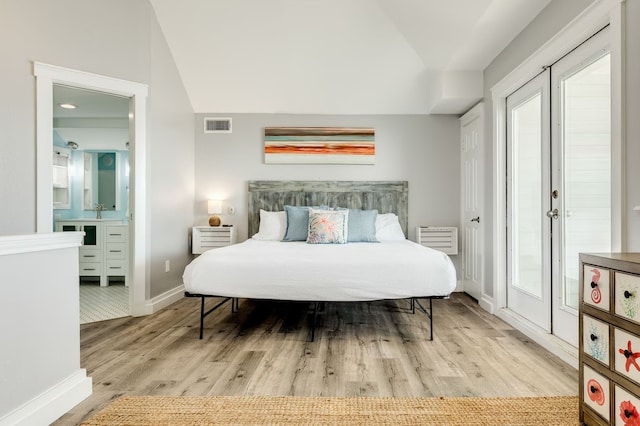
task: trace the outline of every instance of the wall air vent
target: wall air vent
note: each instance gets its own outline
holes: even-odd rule
[[[232,133],[232,118],[204,118],[204,133]]]

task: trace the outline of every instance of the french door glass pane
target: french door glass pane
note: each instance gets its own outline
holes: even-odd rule
[[[543,214],[542,209],[542,126],[541,107],[542,97],[539,93],[513,109],[512,116],[513,184],[513,245],[513,285],[537,297],[542,297],[543,240],[542,227]]]
[[[580,252],[606,252],[611,250],[611,185],[610,88],[610,55],[608,54],[562,80],[561,86],[562,106],[561,122],[564,157],[564,174],[563,178],[564,210],[562,215],[564,234],[563,279],[563,305],[573,309],[578,309],[578,281],[579,277],[578,256]]]

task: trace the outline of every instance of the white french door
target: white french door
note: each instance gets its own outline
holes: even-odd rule
[[[540,328],[575,346],[579,345],[577,316],[579,272],[577,255],[581,252],[602,252],[611,250],[611,80],[607,28],[575,49],[507,98],[507,242],[508,248],[507,307]]]
[[[550,165],[548,160],[550,156],[550,109],[549,70],[547,69],[507,98],[507,235],[508,241],[507,306],[512,310],[547,332],[551,332],[551,287],[550,260],[551,246],[550,224],[544,213],[549,210]]]

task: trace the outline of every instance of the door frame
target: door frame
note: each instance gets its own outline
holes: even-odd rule
[[[139,316],[148,314],[146,307],[146,284],[147,280],[146,261],[147,256],[146,171],[146,109],[148,85],[42,63],[34,62],[34,74],[36,78],[36,166],[37,173],[36,184],[36,229],[38,233],[53,233],[52,183],[53,109],[53,84],[60,84],[77,88],[93,90],[128,97],[133,111],[129,124],[130,132],[134,137],[130,147],[130,161],[133,165],[130,177],[130,224],[133,228],[130,244],[130,312],[132,316]]]
[[[624,155],[624,93],[625,87],[624,62],[624,0],[596,0],[568,25],[493,87],[491,89],[493,108],[492,126],[493,154],[492,162],[493,172],[493,297],[484,294],[480,302],[481,306],[488,311],[500,317],[538,343],[574,367],[578,365],[578,349],[552,335],[541,331],[506,309],[506,264],[507,258],[506,235],[506,97],[517,89],[538,73],[540,69],[553,63],[606,25],[610,25],[612,87],[611,92],[612,102],[611,115],[612,161],[617,167],[612,167],[612,250],[622,250],[626,249],[626,239],[622,231],[625,220],[625,201],[623,197]]]

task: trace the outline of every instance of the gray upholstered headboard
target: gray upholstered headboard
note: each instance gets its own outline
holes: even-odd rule
[[[248,181],[248,237],[254,235],[259,230],[259,209],[270,211],[283,211],[285,205],[298,205],[302,206],[323,205],[362,209],[377,209],[379,213],[394,213],[398,215],[400,224],[406,237],[408,224],[408,181]]]

